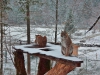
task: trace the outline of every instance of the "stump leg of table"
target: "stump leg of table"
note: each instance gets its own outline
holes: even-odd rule
[[[23,51],[22,50],[18,50],[14,52],[14,61],[15,65],[14,63],[16,70],[16,75],[27,75],[24,62],[24,58]]]
[[[41,57],[39,62],[38,69],[38,74],[36,75],[43,75],[50,70],[50,60],[42,58]]]
[[[66,75],[70,72],[76,68],[77,64],[71,63],[66,64],[68,65],[64,64],[58,62],[54,67],[55,68],[53,68],[45,74],[43,75]]]

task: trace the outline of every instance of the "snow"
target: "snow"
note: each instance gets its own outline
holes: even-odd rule
[[[35,44],[28,45],[21,45],[13,47],[17,50],[18,49],[24,50],[22,51],[27,52],[31,54],[37,53],[44,54],[48,56],[52,56],[58,58],[60,58],[72,61],[82,61],[82,60],[76,57],[64,56],[61,52],[61,46],[59,45],[55,45],[48,43],[47,44],[48,47],[40,48],[26,48],[26,46],[28,47],[29,46],[33,46]],[[52,51],[44,51],[40,49],[50,49]]]
[[[47,28],[43,29],[45,28],[36,28],[37,31],[45,31],[46,29]]]

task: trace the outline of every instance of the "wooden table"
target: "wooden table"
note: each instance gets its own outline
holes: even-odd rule
[[[49,43],[47,43],[46,47],[40,48],[42,47],[37,46],[34,42],[33,44],[23,45],[14,46],[13,48],[17,51],[17,50],[21,50],[24,52],[22,53],[27,53],[28,57],[27,61],[28,59],[28,62],[29,66],[28,64],[28,70],[27,70],[29,75],[30,75],[30,60],[29,56],[32,55],[33,55],[43,58],[56,61],[60,63],[68,65],[70,63],[74,65],[76,65],[76,67],[80,67],[81,63],[82,63],[84,62],[80,59],[76,57],[68,56],[64,56],[61,52],[61,46],[60,45],[56,45]]]

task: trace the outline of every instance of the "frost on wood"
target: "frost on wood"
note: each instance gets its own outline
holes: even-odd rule
[[[25,68],[24,61],[23,51],[22,50],[18,50],[14,52],[14,60],[16,71],[16,75],[27,75],[26,72]]]

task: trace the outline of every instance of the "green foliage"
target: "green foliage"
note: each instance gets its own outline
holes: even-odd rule
[[[2,0],[0,4],[0,12],[2,12],[2,14],[0,16],[2,20],[6,18],[7,17],[6,14],[7,16],[7,11],[13,10],[12,9],[9,5],[8,7],[9,0]]]
[[[9,0],[3,0],[1,4],[0,2],[1,5],[0,6],[2,5],[2,11],[8,11],[13,9],[9,6],[8,7]]]

